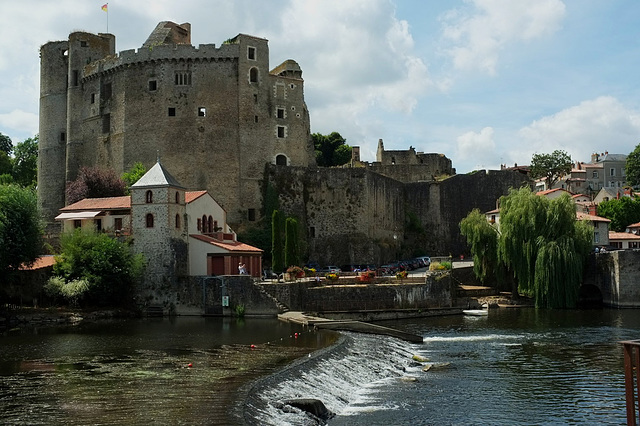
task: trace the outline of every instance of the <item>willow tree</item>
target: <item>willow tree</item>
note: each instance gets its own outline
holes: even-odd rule
[[[278,210],[274,210],[272,214],[272,271],[278,274],[283,272],[284,268],[282,233],[282,213]]]
[[[498,257],[511,270],[518,283],[518,290],[522,293],[534,297],[536,307],[563,308],[576,306],[584,265],[592,246],[593,228],[586,222],[577,221],[574,202],[568,195],[552,200],[535,195],[528,187],[517,190],[512,190],[509,195],[500,199],[500,236],[498,240]]]
[[[461,233],[466,239],[473,257],[473,267],[475,276],[483,283],[486,283],[488,279],[497,278],[501,275],[498,273],[499,265],[499,259],[497,255],[497,251],[498,231],[496,227],[488,222],[485,216],[478,209],[474,209],[469,215],[460,222],[460,227]]]

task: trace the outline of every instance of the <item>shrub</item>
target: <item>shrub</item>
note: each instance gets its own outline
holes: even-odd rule
[[[434,262],[430,264],[429,270],[434,271],[449,270],[453,267],[452,266],[451,262],[447,261],[442,261],[444,262]]]
[[[335,281],[339,279],[339,275],[336,273],[327,273],[325,276],[326,279],[331,281]]]
[[[403,270],[404,271],[398,271],[396,274],[396,278],[401,279],[405,279],[408,275],[407,271]]]

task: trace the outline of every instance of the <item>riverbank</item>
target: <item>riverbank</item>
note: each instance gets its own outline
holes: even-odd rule
[[[104,309],[100,310],[92,309],[72,309],[59,307],[45,308],[31,308],[22,307],[14,309],[8,309],[0,310],[0,332],[25,327],[53,326],[62,325],[75,325],[85,322],[114,319],[127,319],[139,317],[137,313],[132,311],[120,309]]]

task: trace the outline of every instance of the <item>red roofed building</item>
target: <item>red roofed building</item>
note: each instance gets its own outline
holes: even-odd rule
[[[116,236],[133,235],[134,249],[145,255],[148,264],[146,274],[148,279],[159,279],[184,275],[194,276],[211,275],[231,275],[239,273],[238,265],[243,262],[249,275],[260,277],[262,270],[262,250],[237,241],[235,232],[227,225],[227,213],[207,191],[185,191],[158,161],[131,189],[132,196],[100,198],[88,198],[62,208],[56,219],[61,221],[65,232],[78,228],[93,229]]]

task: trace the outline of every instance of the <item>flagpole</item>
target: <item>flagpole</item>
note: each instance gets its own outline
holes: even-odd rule
[[[107,23],[106,29],[106,33],[109,33],[108,27],[109,23],[109,12],[108,3],[105,3],[101,8],[103,11],[107,13],[106,21]]]

